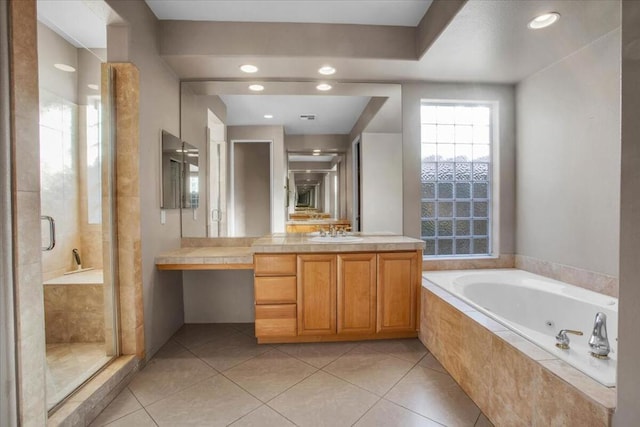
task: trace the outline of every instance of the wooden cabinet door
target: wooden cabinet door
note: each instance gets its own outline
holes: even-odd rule
[[[374,334],[376,329],[376,254],[370,253],[362,253],[358,254],[341,254],[337,256],[338,269],[337,284],[337,333],[363,333]]]
[[[415,252],[381,253],[377,257],[377,332],[416,331],[417,290],[419,289],[420,274],[419,251]]]
[[[330,335],[336,333],[336,255],[326,254],[306,254],[297,256],[297,290],[298,302],[297,306],[298,314],[298,335]]]

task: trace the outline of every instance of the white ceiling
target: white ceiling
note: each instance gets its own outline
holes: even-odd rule
[[[407,26],[416,26],[433,0],[241,0],[145,0],[158,19],[175,20],[239,22],[321,23]]]
[[[287,135],[300,134],[346,134],[350,132],[368,102],[370,98],[365,96],[295,95],[220,95],[227,108],[227,117],[226,124],[231,126],[238,125],[283,125]],[[312,121],[302,120],[298,117],[302,114],[316,114],[316,119]],[[273,119],[264,119],[264,114],[273,114]]]

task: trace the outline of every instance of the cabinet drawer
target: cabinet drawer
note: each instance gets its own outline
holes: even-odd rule
[[[296,273],[296,254],[278,254],[274,255],[266,254],[256,254],[254,257],[254,272],[257,277],[262,275],[269,276],[280,275],[285,276],[289,275],[294,276]]]
[[[276,336],[297,336],[296,304],[281,304],[279,305],[255,305],[255,329],[257,337]]]
[[[296,276],[277,276],[275,277],[255,277],[254,282],[255,300],[256,304],[269,304],[292,303],[296,303]]]

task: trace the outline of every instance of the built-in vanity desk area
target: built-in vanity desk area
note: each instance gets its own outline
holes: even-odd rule
[[[421,277],[423,241],[398,235],[380,234],[365,235],[353,234],[338,237],[277,233],[257,239],[184,239],[182,248],[156,257],[156,265],[159,270],[207,270],[254,269],[255,335],[260,343],[335,341],[416,337],[419,324],[419,293]],[[213,241],[220,246],[211,246]]]

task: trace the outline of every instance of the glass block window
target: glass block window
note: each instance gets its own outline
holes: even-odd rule
[[[421,107],[421,236],[426,243],[425,256],[454,256],[489,255],[491,251],[491,183],[492,107],[487,104],[442,103],[423,101]]]

